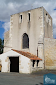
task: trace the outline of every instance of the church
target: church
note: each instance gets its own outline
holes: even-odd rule
[[[41,7],[37,8],[25,11],[15,14],[11,15],[10,18],[10,30],[6,32],[5,31],[4,38],[4,53],[0,55],[0,64],[2,65],[1,70],[1,72],[11,72],[26,73],[31,73],[35,71],[37,71],[41,69],[56,69],[56,39],[53,38],[53,33],[52,18],[49,14],[44,8],[45,7]]]

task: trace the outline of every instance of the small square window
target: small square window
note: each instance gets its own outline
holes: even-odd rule
[[[47,17],[47,12],[46,15]]]

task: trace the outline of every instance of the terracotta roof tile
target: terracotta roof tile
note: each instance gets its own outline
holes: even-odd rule
[[[37,56],[32,54],[28,52],[20,51],[13,49],[12,50],[18,53],[27,57],[32,60],[43,60],[37,57]]]

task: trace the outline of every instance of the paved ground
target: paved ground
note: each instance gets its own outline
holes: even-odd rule
[[[51,71],[53,70],[43,70],[45,71],[41,71],[35,72],[31,74],[26,74],[12,73],[0,73],[0,85],[43,85],[43,75],[48,73],[52,73],[56,74],[56,71],[55,70]]]
[[[0,85],[40,85],[40,83],[43,83],[43,76],[39,76],[27,74],[23,74],[15,73],[0,73]]]

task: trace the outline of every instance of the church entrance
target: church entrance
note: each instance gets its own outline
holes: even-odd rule
[[[19,57],[9,57],[10,61],[10,72],[19,72]]]

